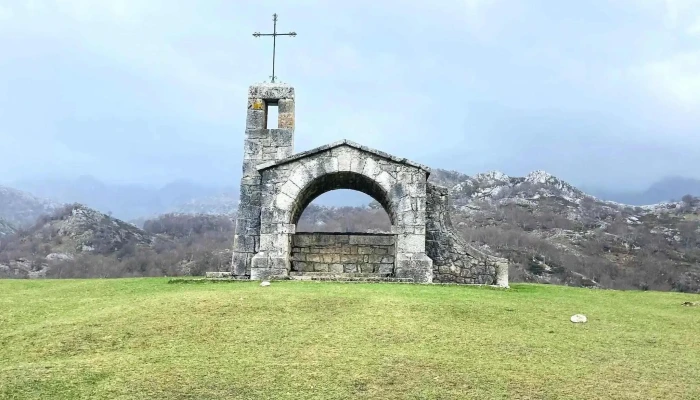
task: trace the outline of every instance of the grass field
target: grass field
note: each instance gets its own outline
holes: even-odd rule
[[[166,279],[0,281],[0,398],[181,399],[248,398],[273,399],[341,399],[358,398],[407,399],[497,398],[566,399],[700,399],[700,307],[682,307],[681,302],[700,300],[698,296],[674,293],[603,291],[540,285],[515,285],[508,291],[483,287],[293,282],[274,282],[266,288],[251,282],[189,284],[168,284]],[[577,312],[589,316],[586,325],[573,325],[568,318]]]

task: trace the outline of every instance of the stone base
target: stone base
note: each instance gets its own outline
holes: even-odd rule
[[[233,257],[232,263],[232,267],[233,275],[238,276],[242,276],[249,275],[250,271],[248,270],[252,257],[251,253],[238,252],[234,252]]]
[[[253,258],[251,263],[250,280],[262,280],[269,279],[273,277],[287,277],[289,274],[289,258],[275,255],[271,256],[263,252],[258,252]]]
[[[215,278],[232,278],[233,274],[230,272],[221,272],[216,271],[212,272],[207,272],[205,273],[205,277],[210,279]]]
[[[496,263],[496,281],[495,285],[499,287],[509,288],[509,266],[508,262],[502,261]]]
[[[433,261],[425,254],[416,254],[410,255],[398,253],[396,258],[395,273],[395,278],[404,278],[411,279],[417,283],[432,283],[433,279]]]

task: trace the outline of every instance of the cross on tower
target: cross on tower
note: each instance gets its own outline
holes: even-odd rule
[[[282,33],[277,33],[276,31],[277,15],[276,12],[273,16],[273,20],[274,26],[273,33],[263,34],[259,32],[252,33],[254,37],[267,36],[273,36],[273,56],[272,69],[271,82],[274,83],[276,78],[275,73],[275,61],[276,39],[277,36],[289,36],[294,37],[297,35],[296,32]]]

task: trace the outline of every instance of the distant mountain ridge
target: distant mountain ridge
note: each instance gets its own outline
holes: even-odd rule
[[[49,212],[59,205],[77,202],[125,220],[140,224],[147,219],[159,215],[170,213],[230,215],[238,208],[238,192],[234,186],[207,186],[183,180],[174,181],[158,188],[135,185],[108,184],[89,176],[82,176],[73,180],[46,179],[21,181],[14,185],[17,189],[5,188],[5,192],[14,191],[14,205],[25,203],[24,210],[3,211],[0,203],[0,218],[4,217],[13,227],[29,223],[43,213]],[[700,196],[700,179],[673,177],[656,182],[643,192],[629,193],[590,189],[585,191],[598,199],[636,206],[662,203],[680,199],[687,194]],[[451,188],[460,185],[459,190],[477,190],[474,186],[475,181],[487,186],[487,181],[504,183],[508,180],[510,186],[523,182],[531,184],[539,182],[555,187],[559,185],[574,197],[582,197],[583,191],[543,171],[535,171],[522,178],[512,178],[500,172],[494,171],[470,176],[454,171],[434,169],[430,179]],[[326,194],[317,200],[317,204],[325,206],[360,206],[366,203],[366,197],[360,193],[348,191],[334,191]],[[496,196],[500,194],[487,192],[482,191],[475,196]],[[504,190],[508,185],[496,185],[497,190]],[[27,192],[18,195],[19,189]],[[1,202],[4,194],[0,192]]]
[[[672,201],[681,199],[684,195],[700,196],[700,180],[691,178],[679,177],[668,177],[654,183],[646,190],[639,192],[618,192],[610,190],[594,189],[588,189],[590,193],[602,199],[632,205],[649,205]]]
[[[60,206],[60,204],[38,197],[26,192],[12,188],[0,186],[0,219],[4,220],[6,225],[10,225],[16,228],[32,224],[38,217],[52,212]]]
[[[147,218],[157,215],[178,211],[182,208],[186,209],[192,200],[215,196],[221,196],[223,192],[237,193],[232,187],[213,187],[182,180],[174,181],[158,188],[127,184],[110,184],[102,182],[92,176],[82,176],[73,180],[47,179],[18,181],[14,186],[36,196],[46,198],[53,202],[66,204],[79,203],[103,212],[108,213],[124,220],[133,220]],[[237,194],[232,198],[238,198]]]

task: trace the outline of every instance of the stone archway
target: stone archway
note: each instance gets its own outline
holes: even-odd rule
[[[381,203],[391,218],[395,252],[393,274],[397,278],[408,278],[420,282],[432,282],[432,260],[425,254],[425,222],[427,170],[417,165],[343,141],[278,161],[258,166],[261,177],[261,200],[259,249],[251,261],[251,279],[261,279],[270,276],[287,276],[291,268],[290,256],[295,225],[303,210],[314,198],[328,191],[342,188],[358,190],[369,195]]]
[[[341,189],[347,189],[359,191],[369,196],[379,202],[388,215],[392,225],[396,224],[396,218],[390,196],[379,184],[364,175],[350,171],[341,171],[334,173],[328,173],[320,176],[308,183],[306,187],[301,190],[293,206],[290,223],[297,224],[303,212],[315,199],[324,194],[331,191]]]
[[[311,181],[299,193],[292,207],[290,223],[295,226],[295,231],[291,235],[290,256],[290,274],[296,276],[319,275],[366,277],[390,277],[394,275],[396,252],[396,233],[336,232],[299,232],[298,223],[304,210],[317,198],[323,194],[338,189],[347,189],[359,191],[379,202],[388,216],[392,226],[397,222],[390,195],[374,181],[361,174],[350,171],[341,171],[322,175]]]

